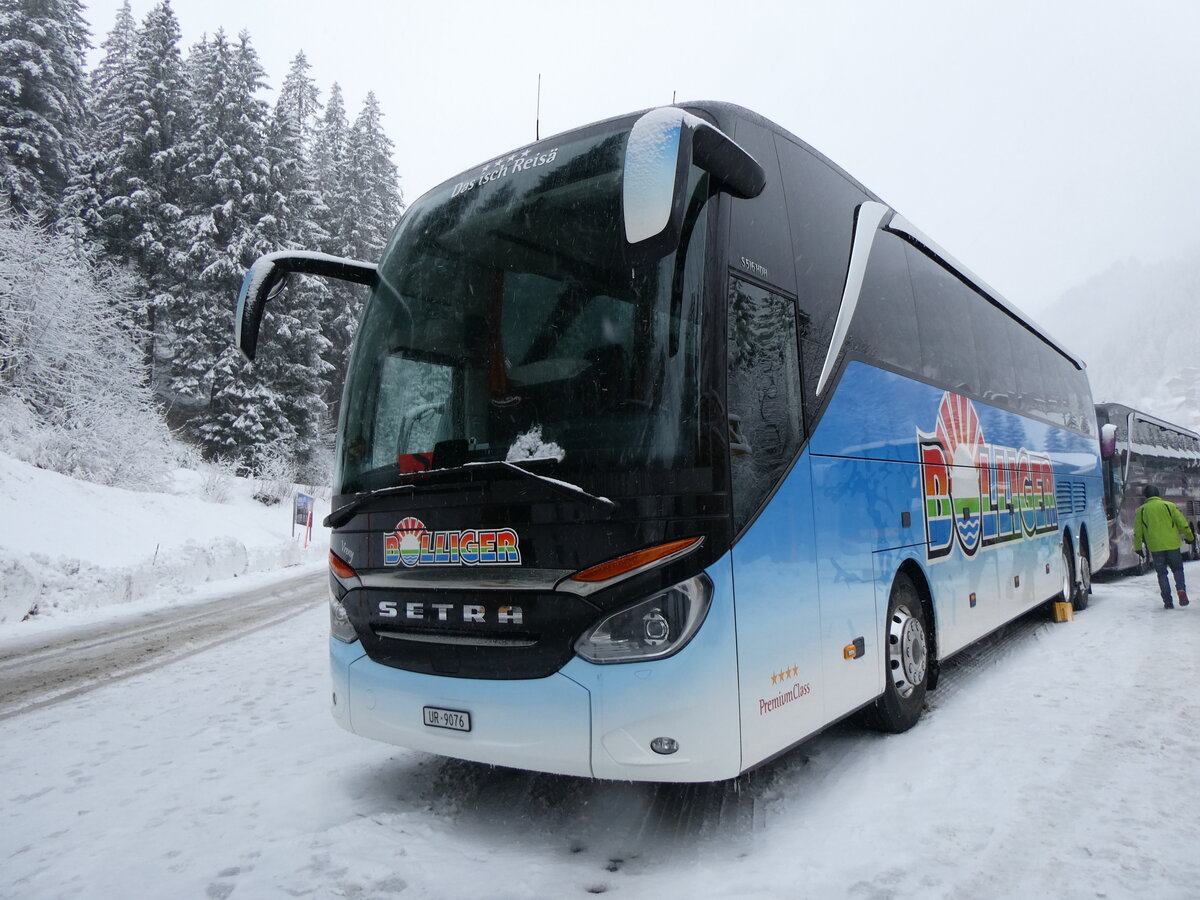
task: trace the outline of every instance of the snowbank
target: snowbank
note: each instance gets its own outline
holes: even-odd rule
[[[47,470],[38,469],[0,453],[0,601],[0,628],[29,619],[144,600],[175,602],[195,595],[198,585],[296,565],[326,566],[329,532],[319,524],[328,511],[328,497],[316,496],[312,538],[306,543],[303,527],[293,526],[291,499],[270,507],[252,498],[258,482],[235,478],[216,470],[175,470],[166,493],[137,492],[79,481]]]

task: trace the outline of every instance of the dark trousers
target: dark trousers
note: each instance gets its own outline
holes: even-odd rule
[[[1152,551],[1153,560],[1160,587],[1161,595],[1165,603],[1173,602],[1167,571],[1169,567],[1174,576],[1177,590],[1185,590],[1182,552],[1178,549],[1161,551]]]

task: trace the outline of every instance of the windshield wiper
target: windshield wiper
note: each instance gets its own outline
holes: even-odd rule
[[[616,512],[618,504],[610,499],[591,494],[576,485],[532,472],[514,463],[502,461],[484,462],[471,462],[452,468],[426,470],[416,474],[423,476],[453,473],[468,473],[474,469],[486,469],[515,472],[526,478],[535,480],[546,486],[559,495],[571,500],[585,502],[608,513]],[[322,523],[327,527],[337,528],[349,521],[362,506],[377,498],[415,491],[415,484],[400,484],[377,489],[357,496],[326,516]]]
[[[515,471],[528,478],[536,480],[546,485],[560,495],[576,501],[584,501],[604,511],[613,512],[618,509],[618,504],[608,498],[590,494],[579,486],[530,471],[514,463],[505,461],[468,462],[461,468],[465,469],[474,467],[485,468],[501,467],[506,470]]]
[[[339,527],[351,519],[357,510],[370,501],[382,496],[389,496],[414,491],[414,484],[399,484],[377,489],[358,496],[329,513],[322,522],[325,527]]]

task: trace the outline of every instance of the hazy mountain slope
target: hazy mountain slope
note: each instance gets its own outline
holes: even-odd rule
[[[1096,401],[1120,401],[1200,431],[1200,245],[1185,258],[1146,266],[1134,260],[1116,265],[1064,294],[1057,304],[1037,317],[1039,323],[1086,361]]]

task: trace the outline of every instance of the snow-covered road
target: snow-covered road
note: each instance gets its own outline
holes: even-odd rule
[[[189,605],[164,607],[135,616],[128,615],[0,642],[0,722],[28,710],[75,697],[116,680],[148,672],[190,655],[202,652],[218,644],[292,618],[299,608],[326,605],[328,590],[326,573],[309,571],[284,577],[265,591],[261,585],[220,592],[216,597]]]
[[[718,785],[672,786],[595,782],[454,762],[366,741],[337,729],[327,711],[326,612],[319,604],[278,625],[228,640],[139,674],[0,720],[0,898],[241,897],[554,898],[604,893],[626,897],[1069,898],[1200,897],[1200,863],[1191,843],[1200,830],[1200,699],[1200,605],[1163,612],[1152,576],[1098,584],[1089,610],[1063,626],[1029,617],[955,659],[945,670],[922,724],[903,736],[881,736],[844,723],[742,779]],[[1200,593],[1200,563],[1190,563],[1193,593]]]

